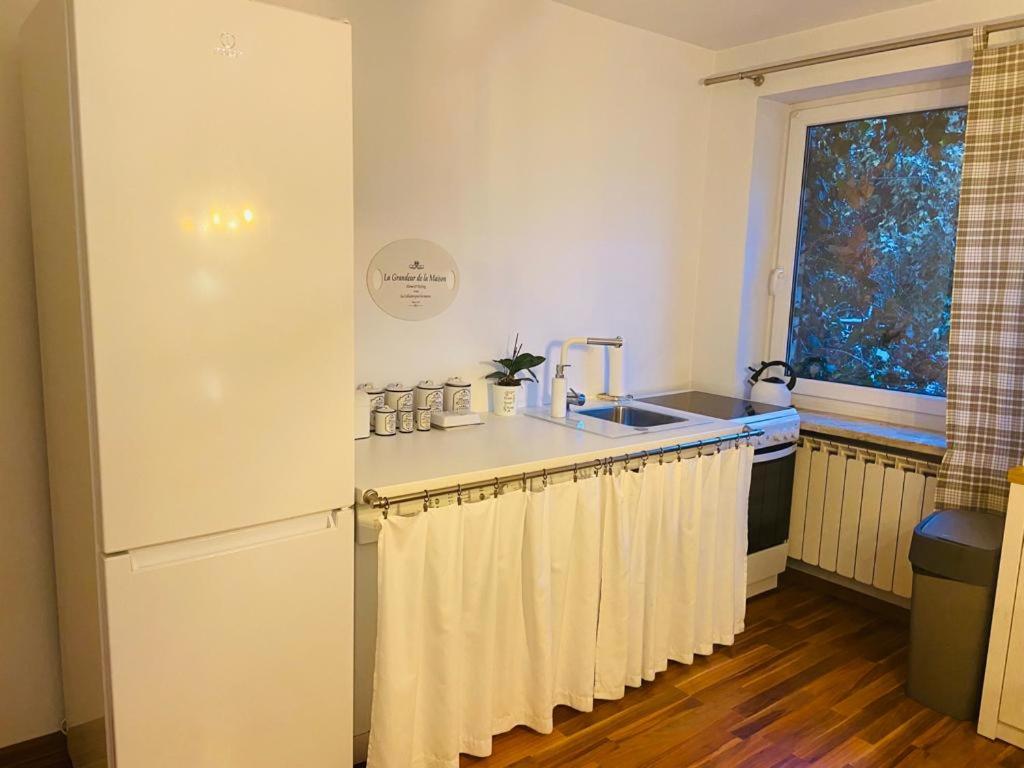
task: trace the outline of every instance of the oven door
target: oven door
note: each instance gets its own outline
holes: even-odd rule
[[[790,512],[795,461],[796,442],[767,446],[756,450],[752,469],[748,511],[748,555],[785,543],[788,539]]]

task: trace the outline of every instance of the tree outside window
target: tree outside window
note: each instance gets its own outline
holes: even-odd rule
[[[967,109],[960,107],[911,112],[807,127],[787,357],[802,378],[934,396],[945,396],[952,279],[961,170]]]

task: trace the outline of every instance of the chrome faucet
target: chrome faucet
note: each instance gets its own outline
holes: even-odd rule
[[[580,407],[586,403],[586,398],[585,394],[577,392],[576,390],[570,387],[566,396],[566,400],[567,410],[572,406]]]

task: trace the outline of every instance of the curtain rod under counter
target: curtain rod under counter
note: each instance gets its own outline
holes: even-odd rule
[[[451,494],[458,494],[459,504],[463,493],[479,489],[492,488],[496,494],[500,493],[504,485],[511,483],[524,483],[531,480],[569,473],[576,473],[590,469],[609,469],[616,464],[626,464],[637,459],[645,463],[648,458],[662,458],[667,454],[680,454],[685,450],[695,449],[699,452],[708,447],[720,448],[724,444],[749,439],[763,435],[763,430],[745,427],[741,432],[665,446],[658,448],[625,453],[621,455],[569,464],[490,479],[403,494],[392,497],[382,496],[374,489],[365,490],[362,501],[372,508],[381,510],[385,520],[391,506],[414,501],[423,501],[428,505],[431,498]]]

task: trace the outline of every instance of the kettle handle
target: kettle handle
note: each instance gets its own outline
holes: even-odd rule
[[[793,390],[797,381],[797,377],[794,369],[788,362],[781,360],[768,362],[768,367],[779,366],[783,369],[784,373],[788,375],[789,379],[786,384],[787,389]]]
[[[749,380],[752,384],[760,380],[761,375],[768,369],[777,366],[781,367],[789,379],[786,383],[787,389],[792,391],[796,385],[797,377],[793,368],[788,362],[781,360],[766,362],[762,360],[759,368],[748,367],[748,370],[753,372]]]

